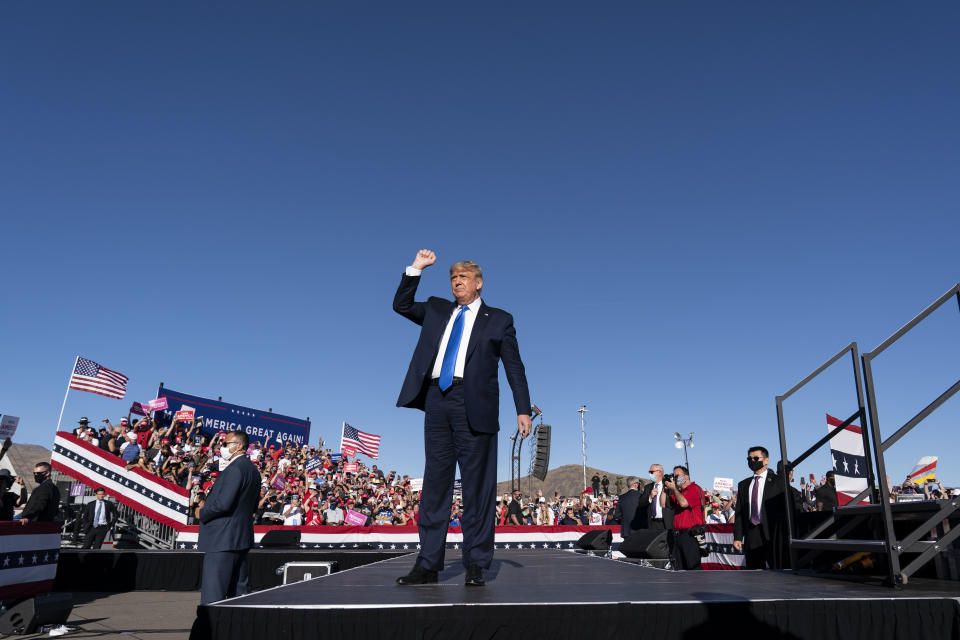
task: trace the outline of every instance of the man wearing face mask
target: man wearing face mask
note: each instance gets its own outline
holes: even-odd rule
[[[27,524],[31,522],[51,522],[55,520],[59,509],[60,495],[56,485],[50,480],[51,466],[46,462],[42,462],[35,465],[34,474],[34,479],[38,486],[33,492],[23,510],[20,524]]]
[[[674,468],[674,480],[663,479],[664,490],[660,498],[661,507],[669,507],[673,510],[672,561],[675,570],[684,570],[701,569],[701,557],[699,551],[699,544],[693,533],[693,528],[705,524],[704,509],[704,501],[702,489],[690,479],[689,472],[686,467],[679,465]]]
[[[201,605],[249,593],[248,552],[254,543],[253,516],[257,509],[260,496],[261,478],[255,467],[245,455],[249,443],[247,434],[239,430],[225,434],[219,453],[225,465],[204,501],[200,501],[197,516],[200,521],[199,532],[199,550],[204,552],[201,593]]]
[[[772,471],[768,469],[769,457],[768,450],[760,445],[748,449],[747,464],[754,474],[738,483],[738,499],[734,524],[734,549],[745,552],[747,569],[779,568],[775,552],[774,534],[780,529],[779,522],[785,517],[781,479]]]
[[[673,512],[669,505],[661,505],[660,496],[664,493],[663,480],[663,469],[661,464],[653,463],[648,470],[650,482],[643,489],[639,497],[637,519],[640,523],[636,528],[659,529],[673,529]]]

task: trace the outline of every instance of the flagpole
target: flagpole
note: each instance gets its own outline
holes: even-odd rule
[[[345,421],[342,421],[341,436],[341,440],[339,446],[342,454],[343,450],[343,441],[345,430]],[[344,456],[342,457],[346,457],[348,456]]]
[[[63,402],[61,409],[60,415],[58,419],[57,432],[59,432],[62,420],[62,417],[65,407],[70,388],[70,380],[72,380],[73,374],[76,370],[79,358],[79,354],[75,360],[75,364],[73,369],[71,369],[71,374],[68,380],[68,384]]]

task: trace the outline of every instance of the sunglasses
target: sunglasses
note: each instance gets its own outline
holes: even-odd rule
[[[762,461],[763,459],[762,457],[756,456],[748,456],[747,459],[749,461]]]

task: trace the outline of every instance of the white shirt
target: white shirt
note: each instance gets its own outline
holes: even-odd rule
[[[663,517],[662,509],[659,498],[663,490],[663,486],[662,481],[654,483],[654,487],[657,491],[657,495],[651,498],[654,504],[654,519],[662,519]]]
[[[768,469],[759,474],[754,474],[754,478],[751,482],[749,497],[751,501],[750,506],[752,510],[748,513],[752,513],[753,503],[752,504],[753,488],[753,484],[759,481],[759,486],[757,492],[757,510],[762,522],[762,511],[763,497]],[[760,481],[756,480],[757,475],[759,475]]]
[[[468,305],[468,309],[464,313],[464,326],[458,350],[454,372],[454,377],[464,377],[465,361],[472,329],[483,300],[479,297]],[[461,306],[457,305],[453,310],[449,319],[441,340],[437,357],[432,371],[431,378],[436,379],[440,377],[443,360],[455,320],[460,311]],[[421,276],[422,270],[407,266],[405,275],[412,276]]]

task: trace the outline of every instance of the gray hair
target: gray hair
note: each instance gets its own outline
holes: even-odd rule
[[[626,481],[628,487],[635,485],[639,485],[639,480],[638,478],[633,476],[629,476]]]

